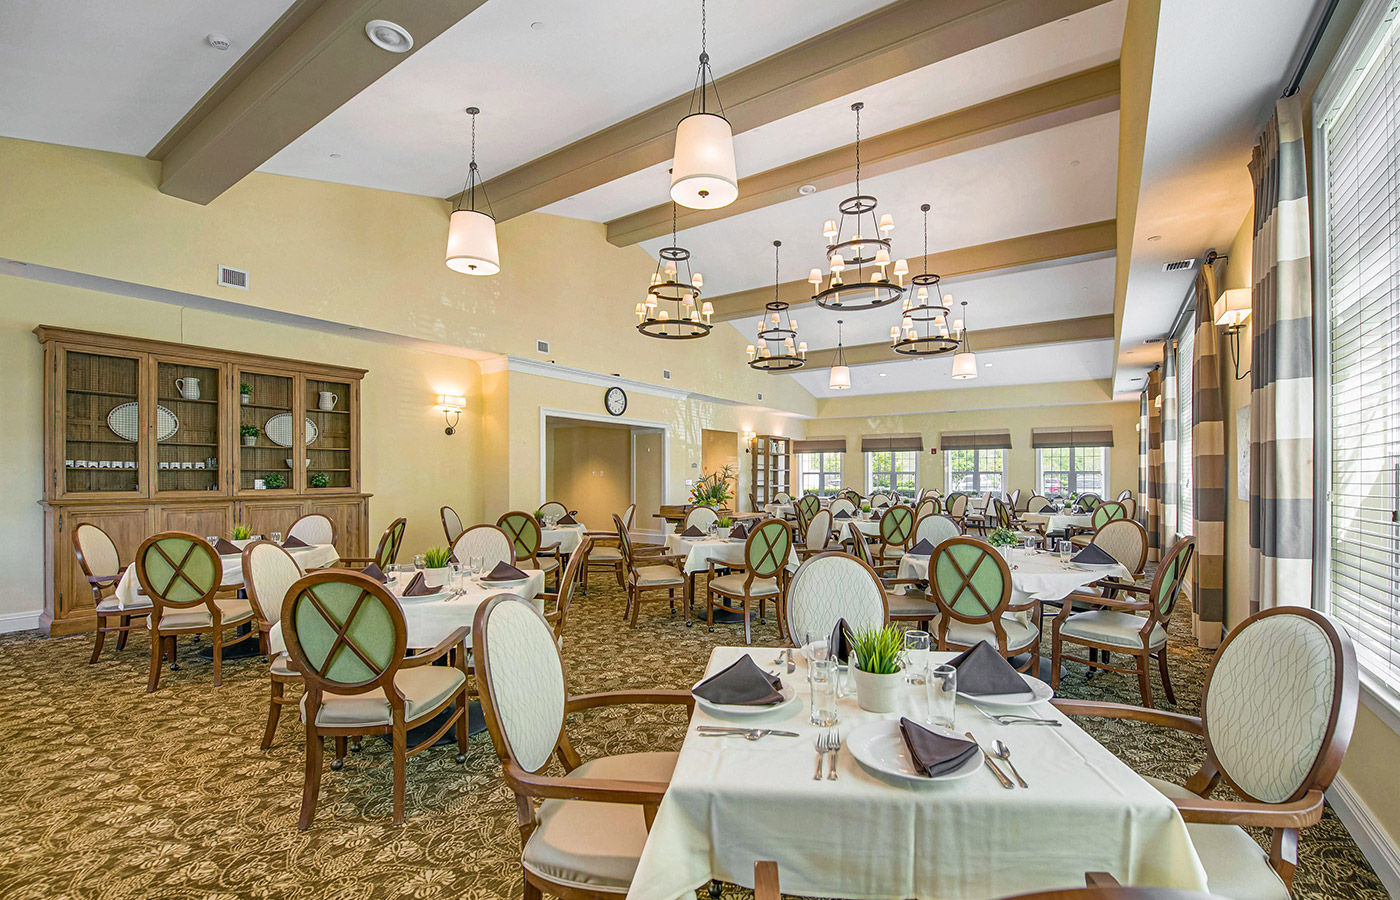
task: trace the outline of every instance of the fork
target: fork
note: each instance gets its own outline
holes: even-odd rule
[[[991,714],[987,712],[980,707],[976,707],[984,717],[1000,725],[1028,724],[1043,725],[1055,727],[1061,727],[1061,721],[1054,719],[1045,719],[1031,716]]]
[[[815,772],[812,780],[822,781],[823,764],[825,756],[826,743],[824,734],[818,734],[814,742],[814,746],[817,754]]]
[[[839,728],[835,729],[829,729],[826,736],[827,751],[831,754],[829,773],[827,777],[828,780],[838,780],[837,769],[837,765],[841,743]]]

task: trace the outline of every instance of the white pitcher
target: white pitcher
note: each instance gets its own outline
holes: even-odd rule
[[[175,379],[176,386],[181,396],[186,399],[193,400],[197,400],[201,398],[201,390],[199,377],[185,377]]]
[[[320,391],[318,394],[318,408],[321,410],[334,410],[338,399],[336,395],[329,391]]]

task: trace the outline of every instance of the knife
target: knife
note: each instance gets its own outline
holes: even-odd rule
[[[965,732],[966,736],[976,744],[983,754],[987,767],[992,770],[1003,788],[1009,789],[1013,789],[1014,785],[1010,780],[993,761],[993,757],[976,740],[971,732]]]
[[[798,733],[787,731],[771,729],[710,726],[697,726],[697,732],[716,735],[733,734],[747,734],[751,732],[758,732],[760,736],[777,736],[800,737]]]

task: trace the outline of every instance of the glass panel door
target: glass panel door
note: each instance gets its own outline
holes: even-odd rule
[[[139,355],[125,356],[66,350],[63,356],[62,370],[63,384],[62,432],[63,444],[63,494],[138,494],[142,492],[140,448],[146,428],[139,403],[142,359]]]
[[[246,369],[237,371],[240,398],[237,458],[238,468],[236,485],[238,492],[268,491],[294,489],[296,468],[295,449],[300,443],[299,429],[296,420],[295,378],[290,374],[251,371]]]
[[[352,406],[354,396],[350,382],[321,380],[307,376],[305,383],[305,405],[307,421],[305,439],[307,465],[306,478],[307,490],[348,491],[354,487],[353,460]]]
[[[219,366],[197,365],[174,360],[158,360],[156,366],[157,429],[156,476],[156,491],[160,493],[217,492],[222,489],[220,439],[220,406],[225,369]]]

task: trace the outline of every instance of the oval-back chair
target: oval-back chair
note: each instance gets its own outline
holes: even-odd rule
[[[466,528],[453,543],[451,550],[458,563],[466,565],[471,557],[481,557],[483,564],[483,571],[488,572],[500,562],[505,562],[514,566],[516,560],[513,541],[503,529],[495,525],[482,524]]]
[[[873,569],[864,561],[844,552],[828,551],[805,560],[790,579],[784,604],[784,623],[788,639],[797,646],[828,637],[839,619],[843,618],[852,630],[882,626],[889,623],[888,605],[883,585]]]
[[[260,643],[266,656],[268,634],[279,621],[287,592],[303,574],[298,563],[284,548],[270,541],[256,541],[246,546],[242,553],[242,569],[245,589],[258,622]],[[270,690],[269,713],[261,746],[265,750],[270,748],[274,739],[282,707],[297,705],[299,698],[286,697],[286,687],[300,681],[299,675],[291,666],[289,657],[283,651],[270,659]]]
[[[936,548],[929,565],[930,587],[941,613],[938,622],[938,650],[967,650],[981,640],[991,644],[1006,659],[1030,650],[1030,659],[1020,670],[1034,673],[1038,671],[1040,634],[1035,609],[1038,601],[1013,606],[1011,570],[1003,556],[985,542],[973,537],[960,536],[947,539]],[[1024,617],[1008,613],[1029,613]]]
[[[323,544],[335,544],[338,536],[336,525],[330,517],[319,513],[310,513],[297,518],[288,529],[285,537],[290,538],[294,537],[310,545]]]
[[[845,496],[838,496],[828,507],[832,516],[844,511],[849,515],[854,515],[859,507]]]
[[[717,520],[718,514],[713,507],[705,506],[697,506],[691,508],[687,513],[683,526],[683,531],[693,527],[699,528],[702,532],[708,530],[709,526]]]
[[[510,511],[500,516],[496,524],[511,538],[516,562],[528,568],[541,569],[547,580],[552,573],[555,577],[557,587],[561,566],[558,554],[559,542],[546,546],[542,545],[543,537],[540,525],[533,515],[523,511]]]
[[[1027,502],[1026,511],[1029,513],[1039,513],[1054,504],[1047,497],[1037,494],[1030,497]]]
[[[126,567],[121,564],[117,547],[105,530],[93,523],[79,523],[73,530],[71,538],[76,558],[83,576],[91,587],[96,616],[95,642],[89,663],[96,663],[100,655],[106,633],[117,632],[116,650],[124,650],[128,636],[135,627],[146,631],[146,619],[152,607],[150,599],[139,594],[123,607],[115,596],[111,596],[125,571]],[[112,617],[118,620],[117,626],[107,624]]]
[[[707,586],[707,624],[710,632],[714,632],[714,613],[716,609],[743,615],[746,646],[751,642],[751,602],[757,599],[759,606],[759,622],[765,623],[765,601],[773,599],[776,609],[781,610],[781,598],[786,579],[786,569],[793,547],[792,527],[780,519],[766,519],[750,529],[746,539],[743,570],[719,576],[715,559],[710,559]],[[733,563],[719,563],[723,567],[734,568]],[[727,602],[715,603],[716,594]],[[818,515],[830,516],[826,510],[820,510]]]
[[[448,545],[451,546],[464,530],[464,526],[460,517],[452,507],[443,505],[440,509],[440,516]]]
[[[382,535],[375,553],[372,557],[349,557],[342,555],[337,565],[363,567],[373,563],[382,571],[396,562],[406,528],[406,519],[401,517],[392,521]]]
[[[811,519],[802,538],[802,546],[798,548],[798,553],[801,558],[805,558],[830,548],[833,543],[833,512],[828,509],[820,509]]]
[[[542,516],[556,516],[561,518],[571,512],[566,505],[559,501],[549,500],[539,506],[539,511]]]
[[[902,504],[889,507],[879,519],[879,535],[880,539],[875,552],[876,560],[881,566],[892,563],[896,563],[911,541],[914,529],[914,510],[908,506]]]
[[[959,536],[961,533],[956,522],[947,516],[939,514],[930,514],[919,518],[915,525],[914,534],[911,546],[925,540],[935,548],[949,538]]]

